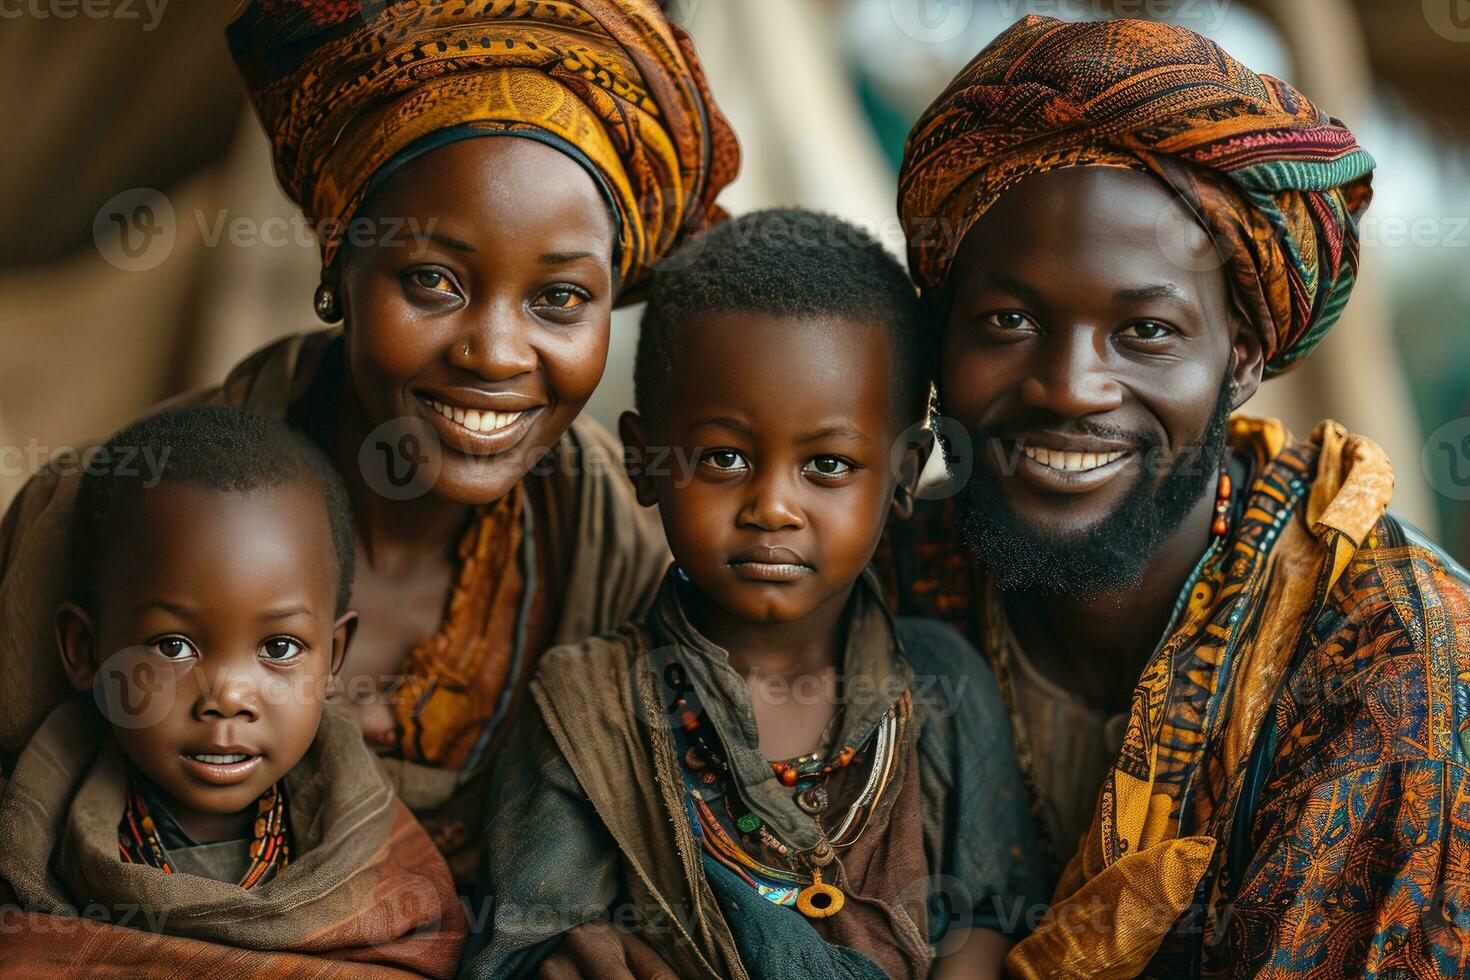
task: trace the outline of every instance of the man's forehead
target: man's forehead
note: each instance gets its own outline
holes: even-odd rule
[[[1092,167],[1057,170],[1028,177],[1006,192],[973,226],[962,242],[951,270],[950,285],[959,292],[1022,282],[1037,290],[1057,284],[1061,272],[1074,281],[1081,277],[1098,280],[1097,288],[1120,299],[1176,298],[1198,293],[1200,272],[1217,277],[1223,264],[1212,239],[1180,195],[1152,176],[1119,168]]]

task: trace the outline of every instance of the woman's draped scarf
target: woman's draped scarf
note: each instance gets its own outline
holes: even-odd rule
[[[1178,26],[1137,20],[1071,23],[1032,14],[1002,33],[959,74],[917,122],[907,141],[900,180],[899,209],[909,241],[910,270],[923,291],[942,287],[964,235],[1001,195],[1027,176],[1069,167],[1104,166],[1153,173],[1177,192],[1212,236],[1225,262],[1236,303],[1261,336],[1267,377],[1284,372],[1316,345],[1340,315],[1355,279],[1359,248],[1357,220],[1370,201],[1372,160],[1347,128],[1280,79],[1251,72],[1208,39]]]
[[[625,286],[634,284],[684,237],[724,217],[714,198],[738,171],[739,150],[732,131],[712,99],[691,42],[680,28],[669,23],[652,0],[245,0],[228,29],[228,38],[273,151],[278,180],[317,228],[325,268],[330,266],[375,174],[394,157],[425,138],[459,127],[528,136],[559,147],[590,168],[611,201],[618,229],[617,263]]]

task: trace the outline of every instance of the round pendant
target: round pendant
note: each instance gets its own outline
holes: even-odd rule
[[[834,886],[822,883],[819,878],[811,884],[803,889],[797,895],[797,908],[804,915],[810,918],[825,918],[836,914],[844,905],[845,897],[842,891]]]
[[[797,798],[798,805],[808,814],[815,815],[822,813],[827,807],[829,803],[829,796],[827,791],[824,787],[816,786],[801,794]]]

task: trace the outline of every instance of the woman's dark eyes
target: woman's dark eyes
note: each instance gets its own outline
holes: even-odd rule
[[[441,272],[433,270],[427,269],[423,270],[417,270],[409,274],[409,280],[418,287],[426,290],[453,295],[457,293],[448,276]]]
[[[537,298],[537,305],[548,306],[558,310],[569,310],[576,309],[590,300],[590,295],[583,290],[567,286],[557,286],[543,291]]]
[[[543,289],[532,300],[532,306],[552,309],[561,312],[575,310],[591,300],[591,294],[581,288],[567,283]],[[445,272],[434,269],[416,269],[405,275],[405,280],[418,289],[437,294],[441,297],[460,297],[460,291],[451,276]]]

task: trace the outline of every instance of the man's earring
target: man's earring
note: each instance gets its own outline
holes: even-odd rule
[[[1229,531],[1228,514],[1231,502],[1232,482],[1228,472],[1228,463],[1229,455],[1227,451],[1221,462],[1221,470],[1217,487],[1217,492],[1214,508],[1214,515],[1211,528],[1213,536],[1224,537]]]
[[[900,485],[895,488],[894,501],[894,506],[899,514],[906,518],[912,511],[915,501],[915,494],[905,485]]]
[[[336,289],[330,284],[323,282],[316,289],[314,300],[314,307],[318,317],[324,322],[330,324],[340,322],[343,318]]]

